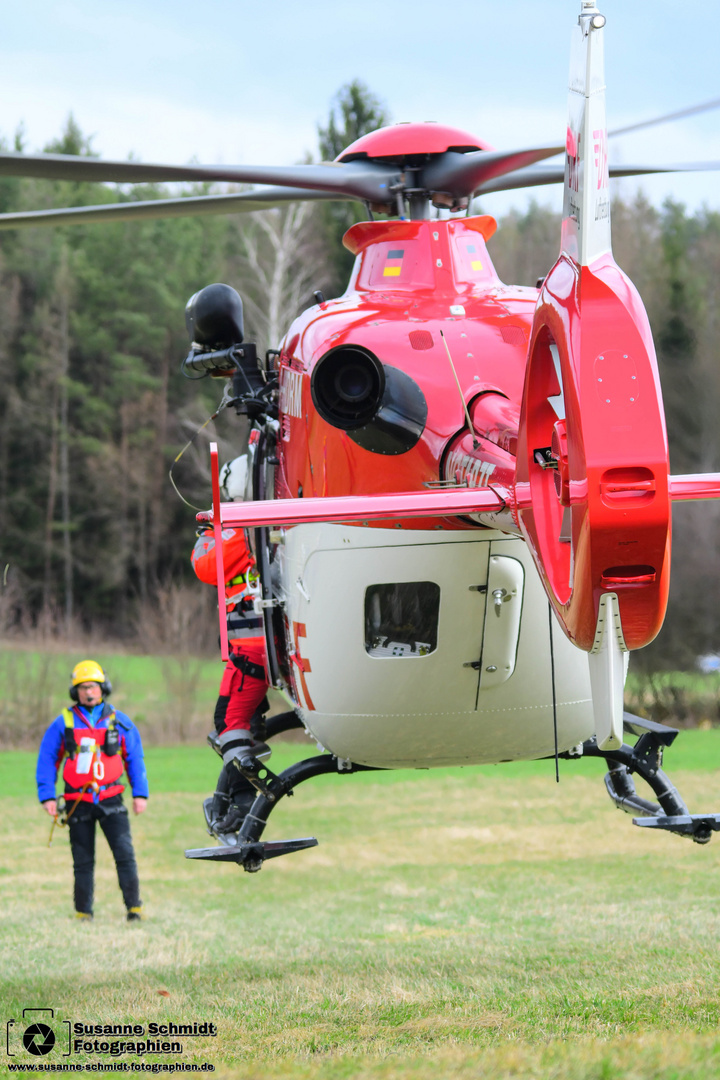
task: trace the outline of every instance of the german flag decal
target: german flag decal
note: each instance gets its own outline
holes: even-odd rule
[[[479,271],[483,269],[482,261],[476,258],[476,249],[475,245],[466,245],[466,251],[470,258],[470,266],[473,271]]]
[[[404,254],[404,249],[391,249],[387,252],[386,261],[383,270],[383,277],[399,277],[402,269],[402,262]]]

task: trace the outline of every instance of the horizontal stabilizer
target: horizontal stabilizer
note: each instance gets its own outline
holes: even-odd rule
[[[649,733],[653,735],[657,745],[668,747],[672,744],[679,733],[679,730],[624,711],[622,719],[624,731],[639,737]]]
[[[695,501],[716,498],[720,498],[720,473],[702,473],[669,476],[669,491],[672,501]]]
[[[271,500],[223,503],[219,506],[222,526],[256,527],[274,525],[294,525],[303,523],[361,521],[432,516],[454,516],[501,510],[506,503],[492,488],[454,488],[434,491],[397,493],[393,494]],[[200,521],[213,520],[210,511],[196,515]]]

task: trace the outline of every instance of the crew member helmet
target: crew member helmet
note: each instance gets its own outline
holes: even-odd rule
[[[245,500],[248,477],[248,454],[243,454],[224,464],[221,469],[220,474],[221,494],[223,501],[241,501]]]
[[[69,692],[71,699],[77,702],[78,698],[77,686],[87,682],[95,682],[99,685],[104,698],[112,692],[112,686],[101,666],[94,660],[84,660],[75,665],[72,671]]]

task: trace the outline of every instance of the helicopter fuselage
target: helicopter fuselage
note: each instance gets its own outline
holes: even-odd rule
[[[402,519],[355,525],[320,523],[273,531],[273,594],[281,609],[280,679],[309,731],[337,757],[382,767],[426,767],[542,757],[571,748],[593,734],[593,716],[587,657],[570,643],[554,621],[530,553],[509,510],[497,514]],[[420,491],[435,487],[478,487],[512,480],[528,342],[538,290],[501,284],[484,243],[496,226],[490,217],[427,221],[368,222],[353,226],[344,242],[358,257],[346,295],[307,310],[292,324],[281,346],[279,359],[280,409],[275,456],[274,495],[281,499]]]

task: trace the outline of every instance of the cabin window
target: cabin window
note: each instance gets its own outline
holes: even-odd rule
[[[391,292],[411,288],[432,288],[434,284],[434,266],[427,236],[423,235],[416,238],[379,242],[366,250],[358,283],[358,287]]]
[[[370,656],[378,658],[409,657],[422,657],[435,651],[437,647],[440,595],[440,587],[434,582],[422,581],[372,585],[367,588],[365,595],[365,649]]]
[[[464,233],[452,236],[454,273],[455,279],[458,283],[473,283],[479,281],[491,279],[494,275],[494,269],[491,262],[484,242],[478,234]]]

